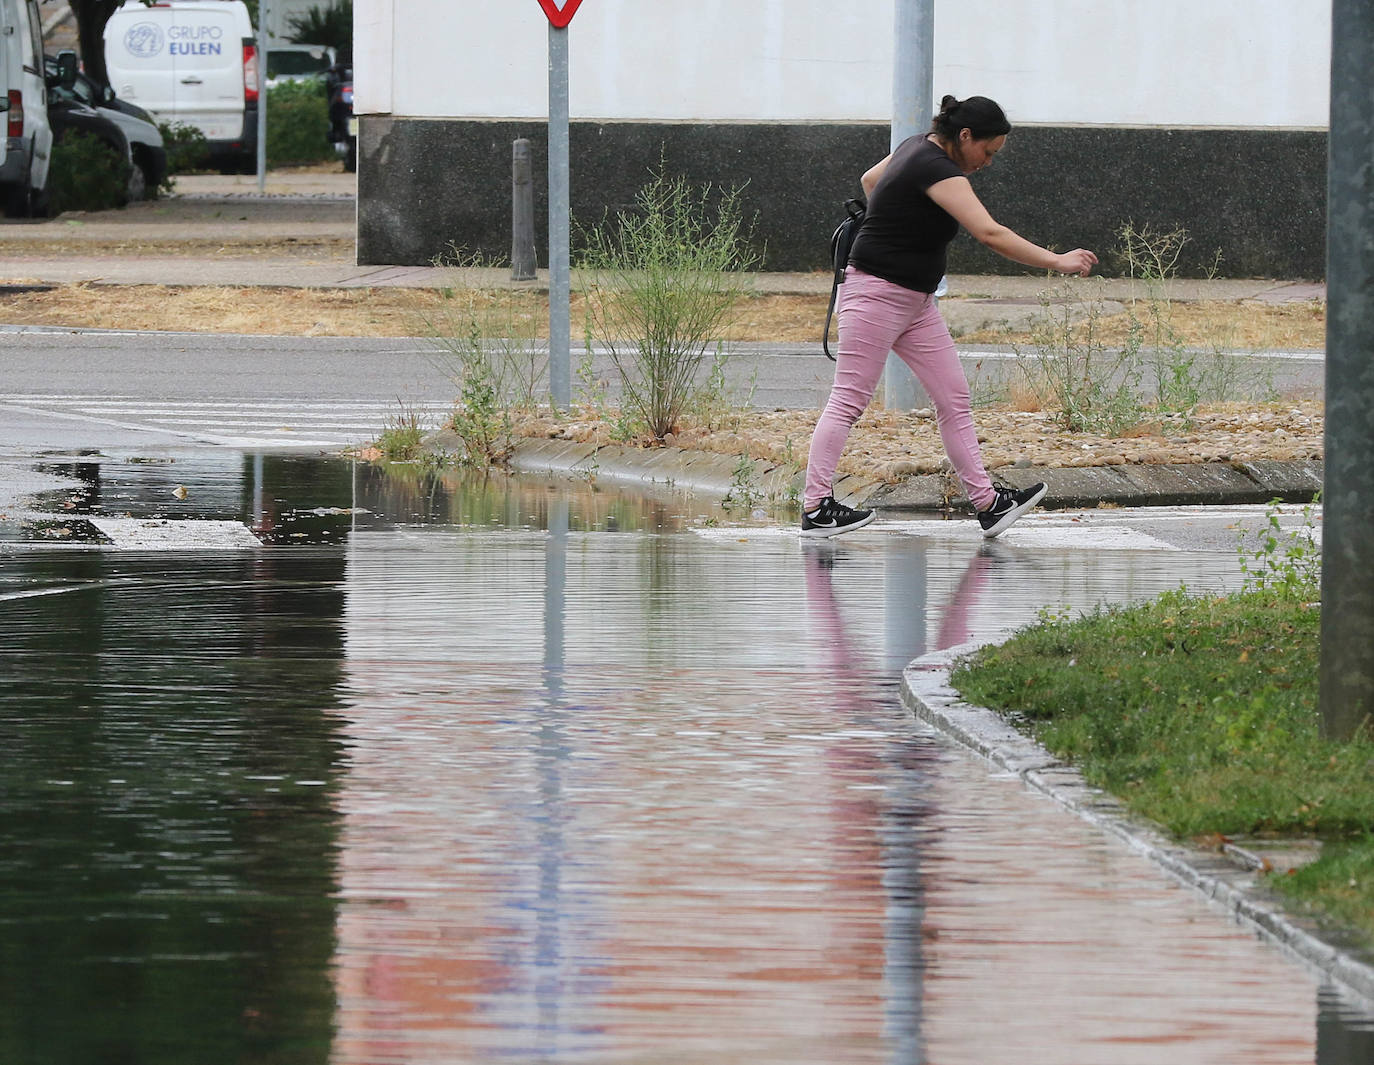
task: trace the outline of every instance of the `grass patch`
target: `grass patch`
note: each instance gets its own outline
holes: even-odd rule
[[[425,455],[424,440],[426,434],[417,413],[403,404],[399,413],[388,418],[382,432],[373,445],[388,461],[415,461]]]
[[[1317,698],[1320,609],[1302,596],[1253,589],[1226,597],[1193,597],[1181,589],[1141,606],[1104,608],[1077,619],[1047,617],[1000,646],[981,649],[958,665],[951,680],[967,701],[1006,712],[1055,754],[1076,764],[1089,780],[1178,836],[1315,836],[1324,842],[1322,858],[1299,872],[1271,877],[1276,888],[1355,929],[1374,944],[1374,743],[1368,734],[1349,744],[1322,739]]]

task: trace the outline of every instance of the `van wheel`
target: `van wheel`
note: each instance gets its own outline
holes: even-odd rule
[[[3,208],[5,216],[22,218],[35,217],[47,217],[51,210],[51,168],[49,168],[42,187],[37,189],[33,188],[30,182],[26,182],[10,191],[4,202]]]
[[[30,192],[28,186],[20,186],[9,191],[4,197],[3,210],[6,217],[18,218],[27,217],[29,212]]]
[[[42,187],[33,193],[30,204],[31,213],[33,217],[48,218],[52,213],[52,205],[51,182],[52,176],[50,165]]]

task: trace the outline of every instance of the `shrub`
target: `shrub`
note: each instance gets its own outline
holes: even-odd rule
[[[323,80],[312,79],[307,81],[287,82],[272,87],[267,93],[267,161],[269,166],[312,163],[333,159],[334,150],[328,138],[329,123],[327,98]]]
[[[183,122],[165,123],[158,123],[158,129],[162,136],[167,156],[167,174],[166,189],[170,192],[171,180],[175,175],[200,169],[208,160],[208,146],[204,133],[197,127]]]
[[[130,173],[130,162],[108,144],[95,135],[78,131],[69,131],[53,146],[50,165],[52,210],[56,213],[73,210],[92,211],[105,210],[122,206],[127,202]]]
[[[709,187],[695,188],[681,178],[669,178],[660,167],[637,195],[634,207],[586,233],[584,261],[588,308],[588,337],[605,345],[622,380],[622,401],[659,441],[672,430],[700,387],[698,373],[709,350],[721,351],[721,339],[751,281],[746,273],[760,258],[750,246],[750,231],[743,218],[738,187],[717,194]]]
[[[442,290],[443,304],[423,320],[436,349],[435,364],[453,380],[459,394],[448,426],[462,442],[462,452],[456,456],[459,464],[482,469],[501,464],[508,457],[512,442],[512,411],[537,409],[548,376],[547,342],[538,338],[539,318],[529,313],[525,293],[501,287],[487,290],[462,284],[455,288]],[[458,268],[458,277],[478,276],[500,264],[452,247],[449,254],[436,260],[434,265]]]

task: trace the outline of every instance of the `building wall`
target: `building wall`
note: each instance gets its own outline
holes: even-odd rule
[[[996,166],[974,181],[996,216],[1041,243],[1107,249],[1120,225],[1186,226],[1194,238],[1187,267],[1200,271],[1220,247],[1223,273],[1319,277],[1323,267],[1330,7],[1322,0],[1034,0],[936,0],[936,93],[987,94],[1002,102],[1016,128]],[[892,0],[776,0],[704,0],[692,5],[645,4],[636,0],[585,0],[569,28],[573,212],[586,222],[625,202],[658,162],[697,181],[745,185],[771,269],[819,268],[843,199],[858,192],[857,176],[888,149],[892,91]],[[498,256],[508,252],[511,139],[523,135],[533,142],[538,187],[543,188],[548,26],[535,0],[355,0],[356,108],[362,118],[359,169],[359,259],[366,263],[425,263],[451,243]],[[962,238],[951,251],[953,269],[1016,269]]]

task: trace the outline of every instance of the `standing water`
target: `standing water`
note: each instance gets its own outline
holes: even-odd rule
[[[873,532],[813,545],[771,528],[722,527],[704,504],[525,482],[408,478],[323,460],[187,456],[170,465],[95,463],[58,468],[81,486],[51,501],[61,519],[8,530],[0,543],[1,777],[0,782],[0,1060],[9,1063],[730,1063],[1288,1063],[1355,1064],[1372,1056],[1366,1021],[1311,976],[1118,844],[914,723],[897,698],[899,671],[913,657],[1030,622],[1038,610],[1236,583],[1234,556],[1151,550],[1137,541],[1090,551],[984,542],[959,522],[942,535]],[[246,549],[205,543],[216,524],[249,526],[267,546]]]

